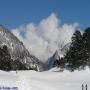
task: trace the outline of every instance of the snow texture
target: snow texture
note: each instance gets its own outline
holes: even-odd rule
[[[89,79],[90,75],[90,71],[87,67],[86,70],[71,72],[70,72],[66,70],[63,72],[58,72],[60,71],[56,68],[55,68],[53,69],[52,69],[48,71],[43,72],[29,71],[17,71],[17,73],[14,71],[8,72],[0,71],[0,86],[16,87],[18,87],[18,90],[81,90],[81,85],[84,84],[84,85],[87,84],[88,86],[88,90],[90,89],[90,81]]]

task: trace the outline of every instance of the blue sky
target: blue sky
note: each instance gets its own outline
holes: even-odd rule
[[[8,28],[11,29],[11,28],[15,28],[23,24],[27,24],[31,22],[37,23],[41,21],[42,19],[48,17],[52,12],[53,14],[53,12],[57,14],[60,19],[62,24],[65,23],[72,23],[77,22],[79,23],[81,28],[86,28],[84,27],[90,26],[90,0],[0,0],[0,24],[2,24]]]

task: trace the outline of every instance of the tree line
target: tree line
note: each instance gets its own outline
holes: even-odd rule
[[[76,69],[80,70],[85,69],[86,66],[89,66],[90,68],[90,27],[89,27],[87,28],[86,28],[84,32],[83,31],[83,35],[79,30],[76,30],[72,37],[71,41],[72,39],[72,41],[69,49],[66,53],[63,58],[59,58],[59,60],[56,60],[55,64],[57,61],[57,66],[61,68],[63,70],[65,68],[71,71],[78,70]]]
[[[27,65],[19,60],[19,58],[18,56],[16,60],[14,60],[12,59],[9,51],[7,46],[6,45],[2,45],[4,46],[0,47],[0,70],[8,71],[15,70],[36,70],[37,72],[37,69],[35,68],[27,68]]]

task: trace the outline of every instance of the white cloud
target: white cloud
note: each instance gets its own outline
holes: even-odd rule
[[[52,56],[55,51],[59,48],[60,48],[59,44],[60,46],[63,42],[63,46],[64,45],[70,42],[71,40],[71,38],[74,32],[78,26],[78,24],[76,23],[68,25],[69,24],[60,25],[60,21],[55,13],[52,13],[50,16],[44,19],[37,25],[34,23],[29,23],[29,24],[25,26],[21,26],[18,28],[12,30],[13,34],[17,36],[24,44],[29,51],[41,60],[43,60],[41,61],[47,60],[48,57]],[[21,33],[24,33],[24,38],[23,35]]]

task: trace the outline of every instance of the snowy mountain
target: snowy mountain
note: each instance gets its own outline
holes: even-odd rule
[[[18,60],[22,63],[25,64],[28,69],[33,68],[31,69],[36,68],[36,70],[41,71],[43,70],[43,63],[38,60],[40,59],[38,59],[33,55],[31,55],[25,47],[22,42],[20,42],[16,36],[14,36],[10,31],[9,33],[9,29],[8,31],[4,26],[0,25],[0,47],[4,47],[2,46],[5,45],[8,47],[8,51],[10,52],[11,58],[14,60],[12,61]]]
[[[50,57],[46,63],[49,70],[50,69],[52,68],[56,65],[54,65],[56,61],[57,61],[61,58],[64,57],[64,56],[69,49],[71,43],[68,43],[65,45],[60,49],[56,50],[56,52],[52,55],[54,56]]]

